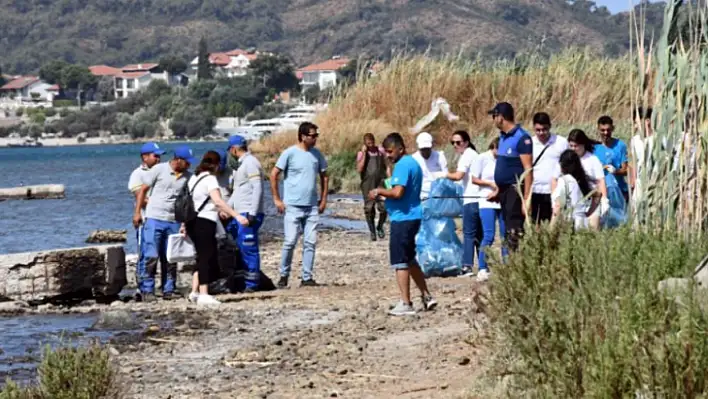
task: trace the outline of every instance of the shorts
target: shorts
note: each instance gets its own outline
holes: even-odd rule
[[[390,226],[389,243],[390,260],[391,266],[394,270],[404,270],[408,268],[410,264],[416,262],[416,250],[415,239],[421,225],[421,220],[411,220],[409,221],[392,221]]]

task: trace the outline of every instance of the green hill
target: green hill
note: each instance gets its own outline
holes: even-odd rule
[[[362,53],[385,58],[394,50],[449,52],[465,51],[471,54],[481,51],[495,57],[512,56],[520,51],[539,48],[552,52],[570,46],[590,46],[608,54],[620,54],[629,47],[629,23],[627,14],[612,15],[603,7],[596,7],[593,1],[574,0],[293,0],[0,0],[0,63],[5,72],[26,73],[35,71],[49,60],[62,59],[72,63],[117,65],[154,60],[166,54],[194,57],[200,37],[208,37],[210,51],[253,47],[289,54],[298,65],[331,57],[336,54],[355,56]],[[653,29],[661,23],[663,3],[647,5],[648,26]]]

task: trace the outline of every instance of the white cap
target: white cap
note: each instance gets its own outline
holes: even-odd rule
[[[416,139],[417,147],[420,149],[428,148],[432,148],[433,146],[433,138],[430,134],[426,132],[423,132],[418,135]]]

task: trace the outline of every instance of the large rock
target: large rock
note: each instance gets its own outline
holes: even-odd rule
[[[15,300],[39,303],[59,298],[71,298],[76,295],[100,297],[117,295],[126,284],[126,269],[125,254],[122,246],[97,246],[24,253],[0,255],[0,295]]]
[[[86,239],[86,243],[123,243],[127,241],[127,230],[95,230],[90,233],[88,238]]]

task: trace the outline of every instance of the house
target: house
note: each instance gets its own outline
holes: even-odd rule
[[[296,71],[296,75],[300,81],[303,91],[315,86],[322,89],[336,85],[339,77],[338,71],[344,67],[349,63],[349,58],[336,56],[331,59],[326,61],[306,66]]]
[[[103,65],[94,65],[88,67],[89,71],[95,76],[100,77],[113,77],[122,72],[121,69],[109,66]]]
[[[59,87],[42,81],[39,77],[33,76],[21,76],[10,81],[0,88],[0,93],[16,98],[24,100],[47,101],[51,102],[59,91]]]
[[[115,98],[125,98],[139,90],[146,88],[153,80],[162,80],[171,85],[186,85],[187,77],[182,74],[176,74],[172,75],[160,68],[158,63],[142,63],[140,64],[133,64],[127,65],[120,69],[118,73],[113,76],[114,82]],[[106,72],[113,72],[108,70],[103,70]]]
[[[231,51],[211,53],[209,55],[209,61],[216,73],[229,77],[245,76],[248,72],[251,62],[266,53],[262,53],[255,50],[248,50],[236,49]],[[190,64],[193,75],[197,73],[198,67],[198,57],[195,57]]]

